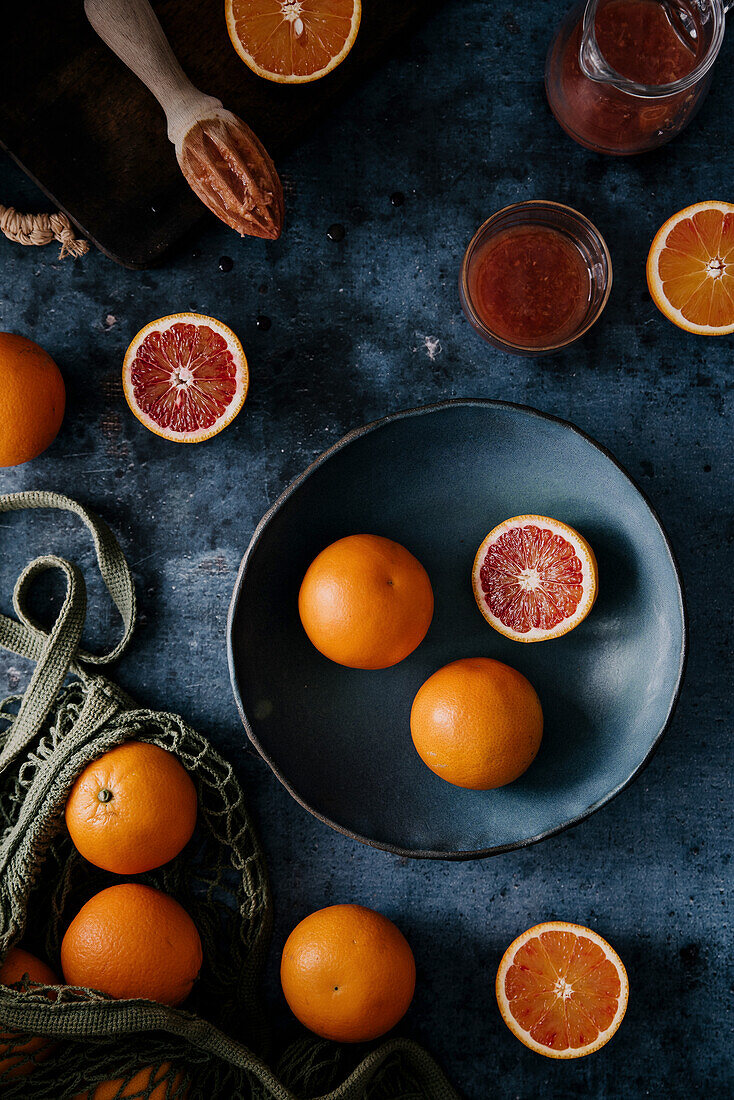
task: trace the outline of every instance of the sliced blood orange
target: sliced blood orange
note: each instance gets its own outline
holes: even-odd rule
[[[647,260],[647,279],[650,292],[656,305],[668,319],[686,331],[699,334],[722,335],[734,332],[734,204],[720,201],[706,201],[685,208],[666,221],[654,238]]]
[[[245,400],[249,383],[247,360],[239,340],[227,326],[210,317],[193,313],[181,313],[152,321],[137,334],[126,352],[123,367],[123,385],[126,399],[135,416],[150,430],[167,439],[182,442],[198,442],[216,435],[234,419]]]
[[[597,594],[597,563],[591,547],[576,530],[557,520],[535,514],[508,519],[496,527],[486,536],[475,557],[472,580],[476,601],[487,622],[503,635],[516,641],[534,642],[556,638],[576,627],[590,611]]]
[[[226,21],[230,38],[239,56],[254,73],[268,80],[281,83],[303,83],[317,80],[331,71],[345,59],[355,41],[361,18],[361,0],[225,0]]]
[[[585,1056],[599,1049],[615,1034],[626,1011],[629,987],[626,971],[618,955],[604,939],[592,930],[575,924],[552,921],[534,926],[515,939],[502,958],[496,978],[496,995],[502,1018],[514,1035],[529,1048],[548,1057],[568,1059]]]

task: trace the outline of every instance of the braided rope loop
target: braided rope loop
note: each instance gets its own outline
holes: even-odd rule
[[[12,207],[7,207],[0,204],[0,231],[11,241],[28,246],[44,246],[55,240],[61,244],[59,259],[69,256],[79,258],[89,251],[89,243],[85,240],[77,238],[68,217],[63,213],[22,214]]]

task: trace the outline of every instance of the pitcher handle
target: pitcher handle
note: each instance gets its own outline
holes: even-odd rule
[[[606,82],[614,79],[616,75],[609,67],[603,57],[596,41],[595,28],[596,16],[599,0],[587,0],[583,16],[582,37],[579,52],[579,64],[582,71],[588,79],[598,82]],[[733,4],[734,0],[729,0]]]

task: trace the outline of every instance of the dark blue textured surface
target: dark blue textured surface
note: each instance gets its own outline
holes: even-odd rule
[[[58,263],[54,249],[24,249],[0,239],[0,328],[28,334],[54,354],[68,382],[68,413],[60,438],[41,460],[0,474],[1,491],[40,487],[70,492],[99,510],[118,532],[137,576],[142,618],[133,648],[116,672],[120,683],[146,704],[177,707],[235,760],[259,822],[273,876],[277,915],[269,994],[280,1022],[289,1021],[276,980],[277,952],[294,923],[320,905],[354,899],[396,918],[415,948],[420,982],[405,1028],[432,1048],[469,1098],[731,1096],[731,890],[730,649],[732,456],[731,337],[717,340],[685,335],[660,317],[646,291],[643,265],[653,233],[669,214],[701,198],[731,199],[731,83],[734,35],[726,42],[708,101],[688,132],[655,154],[622,162],[591,155],[565,139],[549,114],[542,90],[543,55],[563,5],[541,0],[526,8],[504,1],[460,0],[446,5],[283,165],[289,230],[276,246],[240,241],[211,222],[160,270],[124,272],[99,255]],[[346,430],[389,411],[451,396],[489,396],[525,402],[574,421],[612,450],[649,492],[673,540],[687,585],[692,642],[687,681],[675,721],[650,767],[627,792],[581,827],[530,849],[471,864],[409,862],[362,846],[330,831],[297,806],[247,745],[229,690],[224,643],[226,610],[238,562],[259,517],[294,475]],[[456,283],[461,255],[476,226],[491,212],[510,200],[547,197],[575,205],[595,221],[611,249],[616,280],[604,318],[582,343],[553,359],[526,361],[502,355],[480,342],[460,313]],[[596,1056],[569,1065],[542,1059],[519,1046],[500,1021],[492,991],[502,949],[526,926],[552,916],[590,924],[611,940],[628,966],[632,990],[627,1017],[614,1041]],[[216,315],[239,332],[251,361],[252,392],[236,423],[214,441],[193,449],[168,444],[144,431],[127,411],[119,384],[122,355],[133,334],[151,318],[189,308]],[[3,516],[0,593],[7,609],[14,578],[30,557],[48,548],[76,556],[91,574],[92,555],[72,520]],[[30,209],[43,207],[37,194],[8,163],[0,167],[0,200]],[[0,683],[14,690],[28,678],[20,660],[1,658]],[[94,588],[92,640],[116,626]],[[340,243],[325,235],[336,221],[347,227]],[[218,270],[222,254],[234,258],[230,273]],[[272,319],[269,331],[255,328],[260,313]],[[402,207],[389,202],[397,189],[406,195]]]

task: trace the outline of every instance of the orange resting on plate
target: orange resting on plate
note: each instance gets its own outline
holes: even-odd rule
[[[416,749],[423,762],[441,778],[459,787],[483,790],[496,788],[512,782],[525,772],[537,754],[542,739],[543,717],[540,701],[531,684],[521,673],[496,660],[478,657],[458,660],[441,668],[424,683],[415,696],[410,715],[411,734]]]
[[[361,534],[345,537],[326,547],[309,566],[300,588],[298,604],[301,621],[312,644],[330,660],[349,667],[363,669],[381,669],[394,665],[409,655],[423,640],[432,619],[434,604],[432,588],[427,573],[419,561],[402,545],[381,536]]]
[[[565,922],[551,921],[530,928],[515,940],[504,954],[497,973],[496,994],[502,1017],[513,1034],[530,1049],[549,1057],[564,1059],[582,1057],[599,1049],[614,1035],[626,1011],[629,987],[626,971],[618,955],[604,939],[591,929]]]
[[[498,525],[485,537],[475,557],[472,580],[476,602],[486,621],[500,633],[514,641],[535,642],[557,638],[576,627],[588,614],[596,598],[598,583],[597,563],[591,547],[579,533],[564,523],[546,516],[526,515],[511,518]]]
[[[654,238],[647,260],[647,279],[650,292],[657,307],[672,322],[688,332],[709,335],[722,335],[734,332],[734,203],[720,201],[705,201],[685,208],[666,221]]]
[[[343,61],[350,51],[356,38],[361,18],[361,0],[226,0],[225,7],[227,26],[231,41],[239,56],[254,73],[268,80],[281,83],[303,83],[317,80],[330,72]]]

